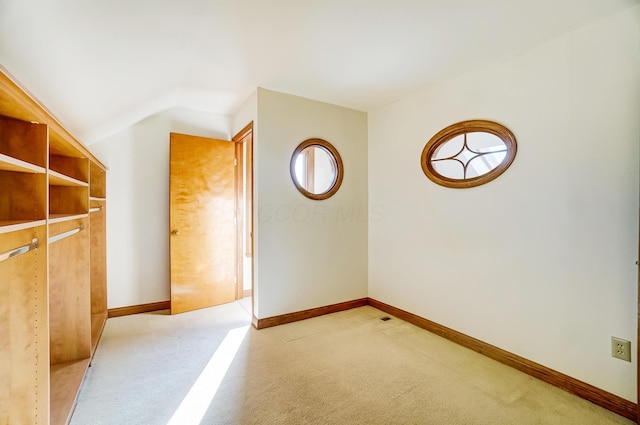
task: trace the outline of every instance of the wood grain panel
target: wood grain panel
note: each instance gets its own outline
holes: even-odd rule
[[[90,357],[91,335],[90,271],[89,258],[90,260],[88,221],[84,219],[61,222],[49,226],[49,236],[54,236],[84,225],[86,229],[49,245],[49,299],[50,343],[51,365]]]
[[[100,202],[92,201],[92,204],[98,204],[103,208],[98,211],[90,213],[90,254],[91,276],[91,313],[94,314],[102,313],[106,314],[107,308],[107,293],[106,278],[107,274],[106,251],[106,202]],[[96,207],[99,205],[91,205]]]
[[[43,111],[39,104],[6,75],[4,71],[0,75],[0,115],[2,115],[29,122],[33,121],[45,123],[47,114]]]
[[[0,252],[4,252],[30,243],[35,236],[41,240],[41,248],[0,263],[0,383],[0,423],[15,425],[48,424],[48,401],[49,391],[48,368],[49,346],[47,324],[47,283],[46,226],[41,226],[36,228],[3,234],[0,238]]]
[[[90,164],[90,196],[97,198],[106,198],[106,174],[104,170],[99,167],[96,163],[92,162]]]
[[[514,368],[580,397],[629,419],[636,420],[637,416],[637,408],[636,404],[613,394],[571,377],[479,340],[416,315],[373,299],[368,298],[369,305],[426,330]]]
[[[0,153],[16,158],[29,163],[45,168],[47,167],[47,152],[48,130],[46,125],[42,124],[36,124],[8,118],[0,116]]]
[[[0,203],[0,220],[38,220],[45,219],[46,215],[46,174],[39,174],[5,171],[0,171],[0,194],[2,194],[2,200]]]
[[[92,212],[89,217],[90,225],[89,229],[90,233],[90,292],[91,314],[91,353],[95,351],[107,318],[107,274],[106,251],[106,202],[91,201],[93,207],[101,207],[98,211]]]
[[[171,133],[170,171],[170,209],[171,303],[172,314],[234,301],[237,295],[235,277],[236,268],[235,183],[235,147],[233,142]]]
[[[85,158],[80,158],[52,155],[49,157],[49,168],[54,171],[73,178],[82,182],[89,183],[89,161]]]
[[[90,361],[89,359],[84,359],[53,365],[50,367],[51,385],[50,416],[50,425],[66,425],[69,421],[73,412],[73,408],[76,403],[78,393]]]
[[[78,214],[87,213],[89,209],[88,206],[89,202],[88,191],[88,187],[64,186],[49,186],[49,214]]]
[[[100,340],[104,327],[106,323],[107,315],[107,311],[101,313],[96,313],[91,315],[91,356],[93,356]]]

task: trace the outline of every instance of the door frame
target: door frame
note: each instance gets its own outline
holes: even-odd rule
[[[253,304],[253,210],[253,121],[251,121],[231,139],[235,143],[236,161],[236,233],[236,254],[237,262],[236,266],[237,288],[236,300],[244,298],[244,283],[247,278],[251,280],[251,295]],[[244,276],[244,256],[251,257],[251,276]],[[247,250],[243,249],[246,245]],[[244,207],[246,204],[246,212]]]

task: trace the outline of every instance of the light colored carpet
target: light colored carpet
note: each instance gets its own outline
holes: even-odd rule
[[[326,424],[432,424],[436,425],[499,424],[571,424],[582,425],[633,424],[622,417],[398,319],[381,320],[386,314],[369,306],[258,331],[249,326],[251,317],[239,302],[174,316],[163,314],[145,314],[109,319],[91,367],[81,390],[71,425]],[[246,332],[226,372],[217,380],[208,373],[225,365],[218,355],[232,345],[227,335],[241,335]],[[198,391],[205,407],[198,413],[192,402],[186,410],[196,415],[194,420],[179,415],[183,399],[191,400]]]

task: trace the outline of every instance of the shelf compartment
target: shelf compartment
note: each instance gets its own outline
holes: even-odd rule
[[[89,358],[77,360],[56,364],[52,364],[50,368],[50,392],[51,396],[50,403],[50,425],[64,425],[68,423],[71,417],[76,402],[80,387],[84,378],[90,362]]]
[[[0,192],[2,195],[2,202],[0,202],[0,221],[14,221],[18,222],[29,221],[38,221],[46,218],[46,174],[40,174],[0,170]]]
[[[88,159],[82,158],[64,156],[54,155],[50,155],[49,162],[49,169],[59,175],[70,177],[72,181],[77,181],[88,184],[89,178]]]
[[[48,245],[49,257],[49,285],[50,375],[50,395],[51,425],[62,425],[67,423],[73,410],[78,392],[90,361],[91,351],[91,317],[89,295],[88,233],[86,229],[88,225],[86,218],[50,224],[48,233],[50,237],[84,226],[84,230]]]
[[[90,288],[89,243],[88,220],[85,218],[49,224],[48,239],[81,227],[85,229],[48,245],[49,257],[49,315],[50,337],[50,351],[51,365],[90,357],[91,325]]]
[[[49,189],[49,216],[62,214],[67,215],[75,215],[88,213],[89,209],[88,200],[88,187],[50,186]]]
[[[42,170],[47,166],[47,151],[48,129],[46,125],[27,122],[0,116],[0,154],[13,158],[21,162],[25,162],[35,166]]]
[[[59,125],[51,125],[49,130],[49,149],[50,155],[70,157],[81,158],[87,157],[86,148],[79,143],[66,129]]]

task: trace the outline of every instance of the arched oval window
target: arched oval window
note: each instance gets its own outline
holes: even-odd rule
[[[509,129],[495,122],[483,120],[471,120],[454,124],[442,130],[432,137],[423,150],[421,158],[421,166],[426,176],[435,183],[449,188],[469,188],[484,184],[498,177],[509,167],[515,158],[517,147],[515,136]]]
[[[333,145],[322,139],[315,138],[306,140],[299,145],[294,151],[290,163],[290,173],[295,186],[303,195],[311,199],[318,200],[327,199],[337,192],[342,182],[343,176],[343,164],[340,155]]]

